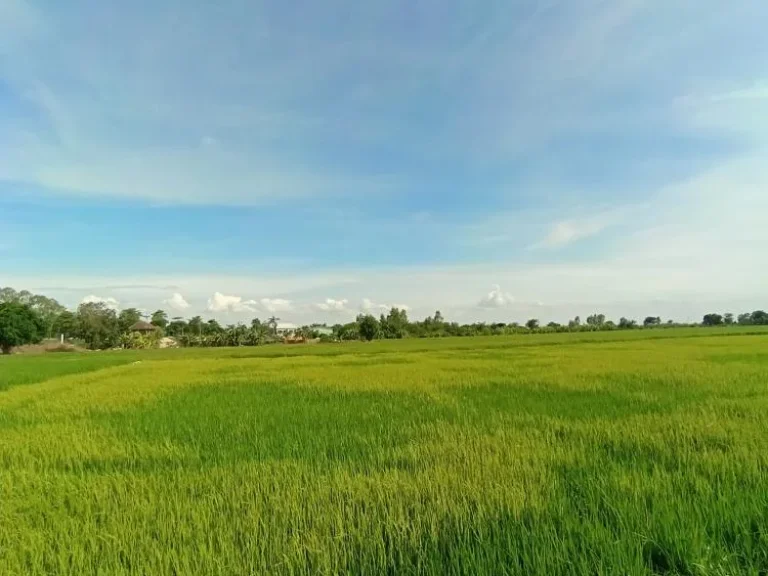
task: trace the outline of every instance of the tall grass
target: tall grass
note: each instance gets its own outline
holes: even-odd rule
[[[282,349],[222,350],[196,357],[186,350],[141,353],[142,362],[53,378],[0,392],[0,574],[702,574],[768,574],[768,336],[668,337],[661,339],[638,338],[498,338],[290,348],[289,357],[274,356]]]

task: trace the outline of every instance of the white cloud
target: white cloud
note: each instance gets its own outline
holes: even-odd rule
[[[361,303],[360,310],[367,313],[378,313],[382,312],[384,313],[388,312],[393,308],[406,311],[406,312],[411,310],[411,306],[404,304],[391,304],[377,303],[368,298],[363,298]]]
[[[174,293],[172,297],[164,301],[164,305],[165,304],[174,310],[181,312],[186,310],[190,308],[190,305],[179,292]]]
[[[290,296],[293,309],[289,320],[302,324],[318,321],[321,313],[312,303],[322,301],[331,289],[338,301],[361,302],[360,294],[368,294],[359,309],[376,315],[389,309],[383,302],[409,302],[412,317],[423,317],[439,309],[447,319],[463,321],[487,320],[524,321],[529,317],[560,321],[599,312],[615,317],[626,315],[661,315],[678,319],[695,319],[712,310],[742,311],[768,308],[765,289],[768,284],[768,271],[758,255],[768,244],[768,229],[759,222],[768,209],[768,200],[758,182],[768,182],[768,165],[756,162],[732,166],[719,177],[714,173],[665,192],[653,203],[654,228],[622,237],[609,254],[572,263],[493,263],[465,265],[329,270],[325,274],[311,273],[290,277],[260,274],[258,278],[226,275],[121,277],[79,276],[1,276],[0,283],[48,295],[71,307],[93,293],[118,302],[123,294],[136,307],[154,311],[167,290],[155,287],[176,286],[192,304],[188,315],[204,314],[207,310],[194,308],[194,302],[203,302],[218,287],[220,296],[210,298],[208,312],[225,319],[233,310],[246,314],[265,314],[260,303],[227,294],[282,293]],[[746,183],[759,175],[748,202],[732,205],[720,192],[724,182],[731,182],[741,172]],[[477,285],[495,286],[478,307]],[[122,287],[136,285],[127,293],[108,286]],[[691,194],[695,195],[698,210],[691,210]],[[514,300],[495,283],[516,296]]]
[[[360,307],[361,311],[366,312],[383,311],[387,309],[387,306],[382,304],[377,304],[368,298],[363,298],[362,302]]]
[[[118,310],[120,306],[118,301],[114,298],[110,297],[105,298],[94,295],[88,295],[81,300],[81,304],[96,303],[103,303],[109,308],[113,310]]]
[[[244,25],[259,27],[261,9],[245,7],[242,19],[201,5],[184,13],[184,33],[170,23],[165,9],[138,12],[127,3],[108,13],[94,13],[86,1],[73,0],[66,10],[54,4],[40,11],[24,0],[0,0],[0,77],[13,102],[23,101],[26,113],[13,116],[0,133],[0,179],[34,184],[52,193],[135,198],[179,204],[219,204],[258,205],[273,198],[338,197],[351,191],[380,192],[390,190],[398,178],[384,174],[361,174],[308,162],[291,147],[275,146],[276,140],[319,142],[328,137],[321,115],[310,107],[284,104],[286,93],[313,101],[314,79],[321,78],[331,59],[265,59],[264,47],[290,35],[254,33]],[[116,137],[115,125],[131,133],[131,138]],[[315,54],[326,48],[325,42],[316,37]],[[205,36],[211,40],[205,48],[192,38]],[[236,137],[221,141],[217,135],[234,132]],[[179,134],[172,142],[157,134]],[[189,134],[191,125],[198,129],[197,135]],[[189,73],[191,61],[197,73]]]
[[[478,305],[481,308],[503,308],[510,305],[515,301],[512,295],[503,291],[499,285],[494,285],[491,291],[486,296],[482,298]]]
[[[550,226],[548,234],[539,242],[530,247],[553,249],[560,248],[590,237],[598,235],[613,226],[619,225],[625,222],[629,214],[640,210],[644,207],[640,205],[628,205],[609,209],[598,210],[594,213],[575,218],[569,218],[557,221]]]
[[[604,230],[609,225],[605,222],[589,221],[580,221],[568,220],[555,223],[546,237],[542,240],[542,246],[550,248],[556,248],[570,244],[578,240],[598,234]]]
[[[211,312],[236,313],[241,312],[256,312],[256,302],[252,300],[243,300],[241,296],[226,295],[219,292],[215,292],[208,301],[207,310]]]
[[[290,300],[278,298],[263,298],[258,302],[262,308],[268,312],[273,313],[281,313],[290,312],[294,310],[293,302]]]
[[[325,298],[327,299],[323,302],[315,305],[317,309],[323,311],[328,312],[341,313],[349,311],[347,307],[349,300],[347,299],[341,299]]]

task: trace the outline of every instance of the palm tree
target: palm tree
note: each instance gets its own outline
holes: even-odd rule
[[[278,323],[281,319],[274,316],[273,316],[268,319],[267,324],[267,325],[271,327],[274,335],[276,336],[277,335],[277,331]]]

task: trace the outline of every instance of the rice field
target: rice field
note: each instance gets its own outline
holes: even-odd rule
[[[0,574],[17,575],[301,575],[305,574],[480,575],[768,575],[768,332],[696,329],[565,335],[206,350],[173,350],[0,358]]]

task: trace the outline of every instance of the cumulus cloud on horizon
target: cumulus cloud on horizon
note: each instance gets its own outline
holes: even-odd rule
[[[241,296],[226,295],[219,292],[215,292],[208,301],[207,308],[209,312],[227,313],[248,312],[257,312],[257,302],[253,300],[244,300]]]
[[[173,310],[181,312],[185,311],[190,308],[190,305],[180,293],[174,293],[172,297],[163,301],[164,304],[168,306]]]
[[[514,303],[514,298],[511,294],[504,292],[499,285],[494,285],[491,291],[485,296],[481,300],[478,305],[481,308],[504,308]]]

